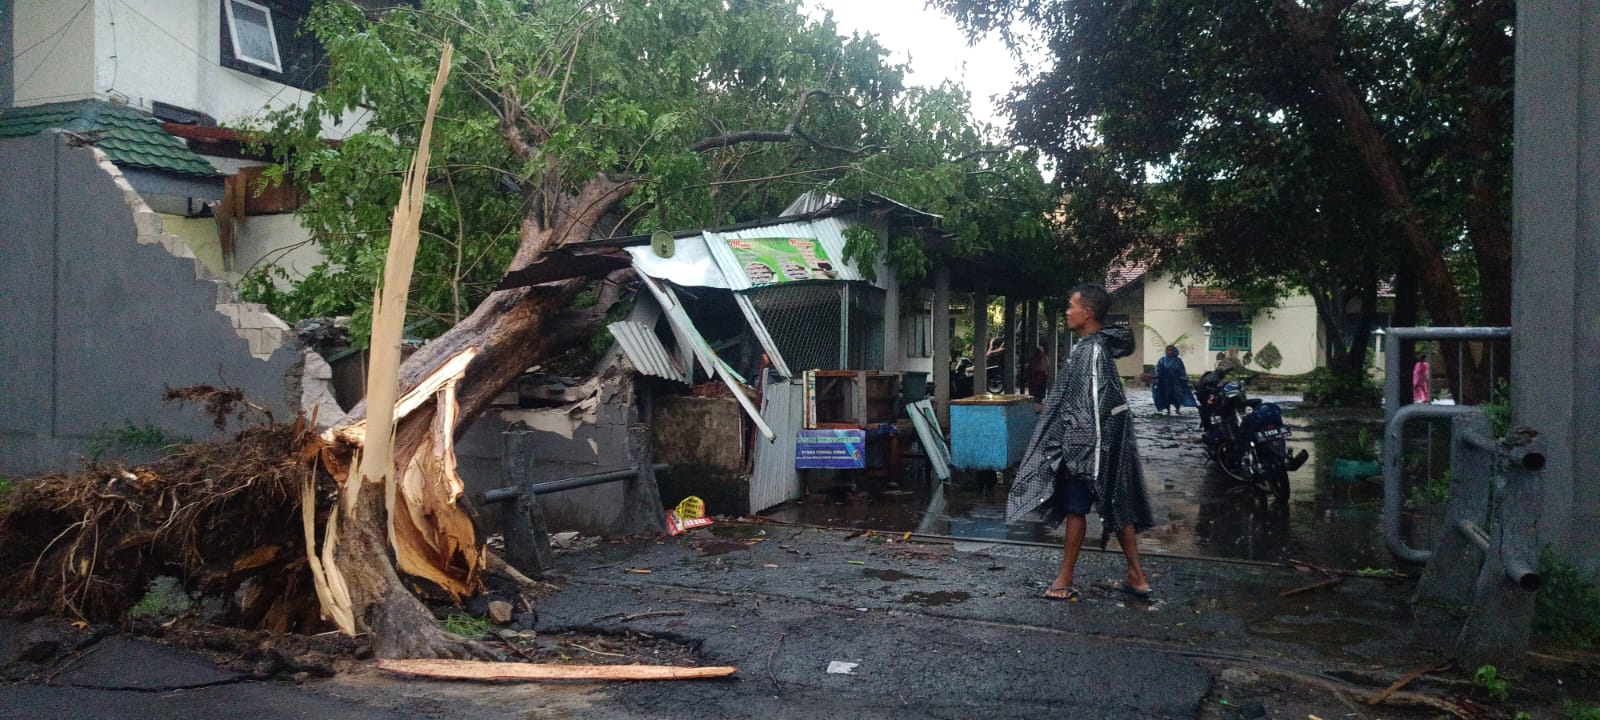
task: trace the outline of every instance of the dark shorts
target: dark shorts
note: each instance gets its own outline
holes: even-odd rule
[[[1085,516],[1089,514],[1094,504],[1095,496],[1086,479],[1081,477],[1073,477],[1063,471],[1058,471],[1056,479],[1055,494],[1057,512],[1064,515],[1076,515]]]

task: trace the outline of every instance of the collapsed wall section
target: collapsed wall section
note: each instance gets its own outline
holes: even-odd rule
[[[131,461],[145,459],[164,441],[206,439],[238,429],[235,419],[221,432],[195,410],[162,403],[164,388],[203,385],[239,387],[253,401],[285,420],[301,405],[297,352],[286,346],[290,328],[259,305],[240,302],[229,287],[212,276],[178,236],[163,232],[160,220],[104,154],[66,134],[48,134],[0,141],[0,228],[6,228],[0,247],[0,474],[26,474],[75,469],[84,458],[108,459],[107,450],[125,451]]]

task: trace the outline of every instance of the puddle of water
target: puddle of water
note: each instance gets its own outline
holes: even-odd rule
[[[764,530],[757,525],[741,524],[712,524],[709,529],[711,534],[718,537],[742,539],[750,539],[766,535]]]
[[[1299,398],[1265,398],[1284,405],[1292,431],[1291,450],[1306,449],[1311,460],[1290,475],[1291,497],[1287,506],[1277,505],[1258,492],[1237,483],[1207,464],[1198,443],[1198,420],[1193,412],[1171,417],[1155,412],[1148,390],[1128,391],[1147,482],[1158,525],[1140,536],[1141,552],[1282,562],[1293,560],[1326,567],[1400,569],[1381,541],[1381,485],[1363,480],[1352,483],[1336,481],[1330,470],[1339,448],[1362,430],[1381,436],[1379,411],[1327,413],[1294,408]],[[1035,521],[1003,522],[1007,487],[990,473],[958,473],[958,478],[942,485],[909,475],[894,486],[871,491],[816,493],[767,513],[776,519],[829,526],[897,532],[909,531],[976,539],[999,539],[1060,543],[1060,530]],[[1424,518],[1408,518],[1412,547],[1428,547],[1434,527]],[[1100,531],[1098,516],[1089,516],[1089,543],[1097,542]]]
[[[726,554],[735,551],[749,550],[749,545],[739,542],[717,541],[707,542],[702,544],[699,549],[702,554],[708,556],[717,556]]]
[[[862,574],[881,580],[891,582],[908,579],[920,579],[923,577],[914,575],[891,569],[865,569]]]
[[[929,607],[965,602],[970,597],[969,593],[962,591],[937,591],[933,592],[914,592],[903,595],[900,601]]]

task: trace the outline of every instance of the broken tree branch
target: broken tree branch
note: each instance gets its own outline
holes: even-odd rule
[[[456,660],[379,660],[376,664],[379,669],[395,674],[445,679],[494,681],[517,680],[531,681],[544,680],[675,680],[726,677],[738,671],[733,666],[687,667],[640,665],[543,665]]]

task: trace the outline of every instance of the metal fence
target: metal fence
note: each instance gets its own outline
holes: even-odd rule
[[[797,373],[811,369],[880,369],[883,361],[884,291],[861,283],[783,283],[744,290],[790,369]]]

